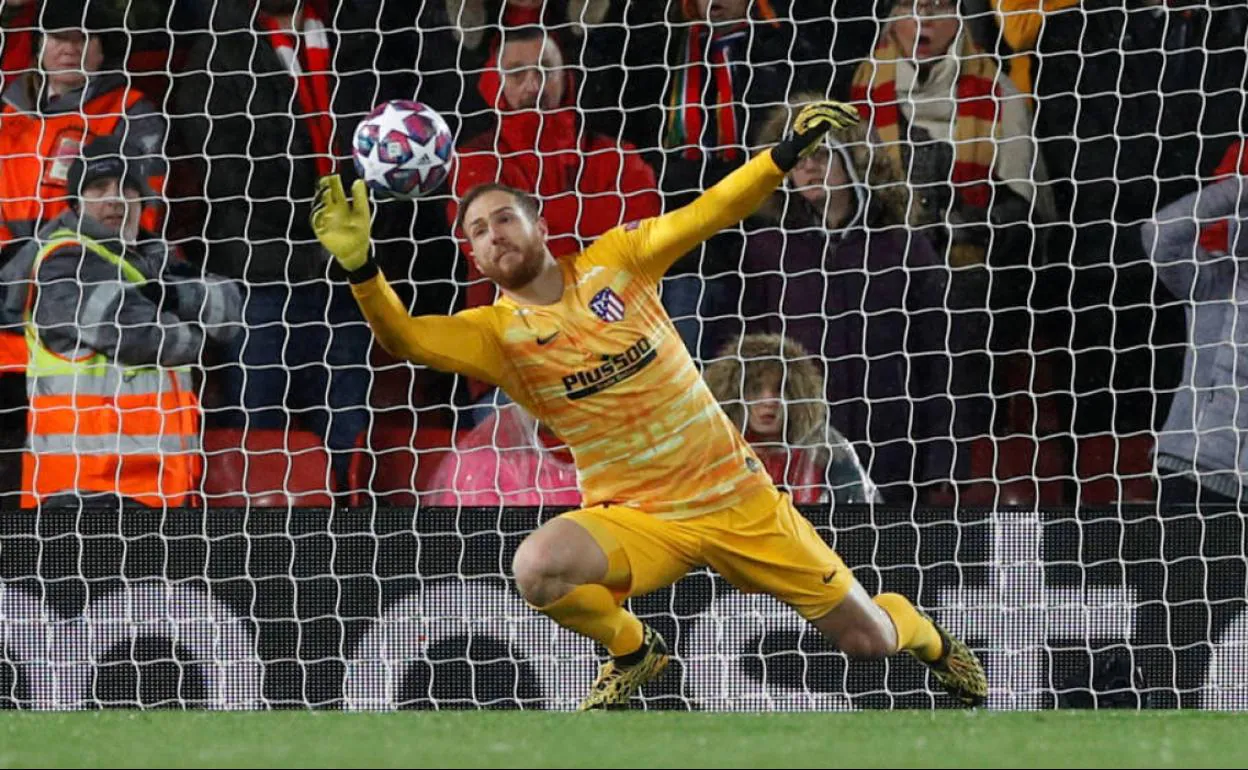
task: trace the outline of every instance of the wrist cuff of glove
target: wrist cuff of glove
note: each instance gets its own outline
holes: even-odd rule
[[[796,166],[802,151],[817,140],[824,133],[821,129],[801,134],[795,134],[791,133],[774,147],[772,151],[772,157],[777,166],[786,174]]]
[[[348,281],[353,284],[357,284],[367,282],[376,276],[380,272],[379,267],[375,260],[370,255],[363,266],[347,273]]]

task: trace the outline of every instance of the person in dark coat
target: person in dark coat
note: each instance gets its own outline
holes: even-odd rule
[[[872,154],[861,126],[833,135],[829,147],[798,164],[782,189],[759,210],[760,229],[748,235],[743,264],[744,286],[740,302],[748,331],[782,333],[823,356],[831,421],[856,445],[869,473],[887,502],[912,501],[917,486],[942,483],[955,477],[953,443],[955,436],[975,432],[972,425],[955,425],[950,388],[951,353],[958,350],[958,338],[947,309],[948,273],[926,236],[903,227],[909,196],[900,171],[885,154]],[[777,140],[791,107],[780,107],[760,133],[760,142]]]
[[[620,115],[619,133],[647,154],[658,174],[666,211],[687,204],[738,166],[757,146],[758,131],[772,106],[801,91],[826,90],[833,78],[827,49],[816,49],[809,35],[799,34],[785,6],[772,0],[670,0],[666,18],[654,18],[643,2],[627,10],[627,46],[620,50],[609,29],[590,32],[587,45],[587,100],[590,115],[609,134],[616,132],[609,119],[612,113]],[[725,232],[683,257],[663,279],[663,304],[694,358],[709,359],[715,355],[718,340],[711,329],[715,318],[735,314],[729,277],[716,274],[715,264],[723,253],[740,253],[741,242],[734,232]]]
[[[334,30],[332,12],[324,3],[272,0],[226,0],[213,9],[213,34],[204,36],[191,50],[186,75],[179,76],[173,90],[174,125],[187,155],[200,165],[185,172],[202,180],[203,218],[189,237],[206,243],[205,266],[210,272],[246,282],[244,319],[247,330],[224,355],[223,400],[228,409],[209,416],[218,423],[268,429],[305,429],[319,434],[331,452],[339,483],[344,483],[351,450],[368,421],[370,335],[339,269],[334,266],[308,226],[317,177],[350,167],[351,136],[375,96],[370,56]],[[378,221],[393,223],[395,217],[382,215]]]

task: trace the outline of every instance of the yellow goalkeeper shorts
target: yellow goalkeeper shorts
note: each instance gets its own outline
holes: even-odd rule
[[[796,510],[789,496],[770,489],[735,507],[688,519],[662,519],[626,506],[602,505],[562,514],[587,530],[607,555],[610,567],[605,582],[620,601],[632,596],[641,596],[675,582],[695,567],[707,565],[744,593],[766,593],[791,606],[810,621],[822,617],[840,604],[856,580],[839,555],[820,537],[812,524]]]

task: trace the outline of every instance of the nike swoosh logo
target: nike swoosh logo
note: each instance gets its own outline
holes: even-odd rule
[[[559,331],[557,331],[546,337],[537,337],[536,341],[539,346],[548,344],[559,335]]]
[[[822,580],[825,585],[830,584],[836,574],[835,569],[834,571],[827,573],[823,575]]]

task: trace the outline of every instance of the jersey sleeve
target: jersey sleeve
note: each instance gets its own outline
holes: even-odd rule
[[[785,177],[768,151],[760,154],[730,174],[689,204],[666,214],[616,228],[603,237],[600,242],[605,252],[603,256],[636,274],[657,282],[680,257],[724,228],[737,224],[755,211]]]
[[[365,317],[381,345],[394,356],[442,370],[461,374],[502,386],[505,375],[505,368],[493,306],[474,308],[449,316],[411,316],[401,302],[381,272],[367,281],[351,285],[352,291]]]

